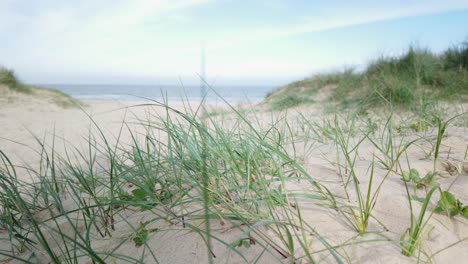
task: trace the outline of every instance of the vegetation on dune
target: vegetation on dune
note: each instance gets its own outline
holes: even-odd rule
[[[56,89],[47,88],[39,87],[28,85],[19,80],[15,74],[13,70],[8,69],[0,67],[0,85],[2,85],[14,92],[22,94],[30,95],[50,102],[64,108],[75,107],[81,104],[79,101],[64,93]]]
[[[317,92],[326,88],[330,89],[327,100],[343,106],[357,106],[362,109],[368,109],[383,103],[411,110],[416,102],[431,100],[465,100],[468,96],[468,41],[461,44],[453,46],[439,54],[434,53],[427,49],[410,46],[403,55],[382,57],[370,63],[363,72],[357,72],[352,69],[326,74],[319,74],[290,84],[267,95],[266,102],[270,103],[272,109],[281,110],[282,103],[292,94],[303,99],[303,102],[312,102]]]
[[[8,87],[13,90],[24,93],[32,93],[32,88],[22,83],[16,76],[13,70],[8,69],[0,67],[0,84],[2,84]]]
[[[314,101],[310,98],[301,96],[301,95],[294,93],[287,93],[289,94],[285,94],[276,100],[275,99],[272,103],[272,107],[277,110],[282,110],[313,102]]]
[[[57,89],[52,88],[34,87],[32,87],[34,93],[35,91],[35,94],[45,94],[45,96],[48,100],[48,101],[57,105],[64,108],[70,108],[84,105],[83,103],[67,94]]]

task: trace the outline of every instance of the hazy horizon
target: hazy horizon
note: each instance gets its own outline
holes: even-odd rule
[[[236,85],[243,86],[256,85],[277,86],[321,72],[341,69],[345,67],[361,67],[378,56],[399,54],[411,44],[415,43],[437,52],[465,40],[468,36],[468,32],[463,25],[468,24],[468,1],[419,1],[384,3],[360,1],[345,5],[338,1],[317,1],[313,3],[306,1],[229,1],[191,0],[169,1],[160,0],[128,1],[94,1],[66,2],[47,0],[34,2],[0,1],[0,34],[9,37],[0,42],[0,65],[13,69],[22,81],[34,84],[84,84],[199,85],[200,51],[203,41],[206,48],[206,67],[208,82],[216,86]]]

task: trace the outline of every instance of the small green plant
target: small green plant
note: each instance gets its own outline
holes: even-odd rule
[[[351,206],[346,206],[342,212],[348,222],[352,225],[355,230],[361,234],[366,232],[370,218],[372,217],[372,212],[377,202],[381,188],[386,180],[396,167],[402,154],[416,141],[414,140],[404,144],[402,142],[398,148],[393,148],[392,140],[391,136],[386,138],[385,142],[388,146],[388,152],[379,147],[380,152],[385,153],[387,159],[385,165],[386,173],[380,180],[376,188],[374,188],[375,164],[375,155],[373,155],[372,163],[369,167],[369,181],[366,192],[361,186],[356,173],[355,164],[358,154],[358,147],[367,139],[376,145],[375,141],[370,138],[368,132],[360,137],[355,145],[351,145],[350,133],[346,133],[339,127],[338,120],[335,116],[335,144],[343,156],[347,167],[349,171],[349,177],[346,183],[343,182],[346,194],[346,189],[349,182],[353,184],[355,193],[357,197],[357,210]],[[384,159],[378,159],[382,162]]]
[[[238,247],[242,247],[247,249],[249,248],[253,245],[255,245],[255,240],[249,237],[241,239],[238,240],[237,248]]]
[[[400,246],[402,249],[402,254],[406,256],[413,256],[415,249],[419,247],[421,243],[429,233],[433,229],[429,228],[427,229],[426,227],[430,218],[430,215],[424,222],[424,217],[426,213],[427,207],[432,196],[436,188],[432,188],[427,194],[416,222],[414,218],[413,209],[411,199],[406,182],[405,183],[406,191],[410,209],[410,227],[401,235],[400,240]]]
[[[459,201],[461,200],[456,199],[453,194],[448,191],[441,191],[439,188],[440,194],[440,199],[435,209],[435,212],[440,213],[444,212],[450,217],[456,216],[459,213],[464,217],[468,219],[468,206],[463,206],[463,204]]]
[[[388,170],[395,170],[399,168],[399,161],[396,157],[402,154],[406,149],[409,145],[403,143],[405,139],[403,136],[399,141],[395,141],[393,133],[393,112],[388,118],[377,140],[367,135],[367,138],[372,144],[380,153],[381,155],[375,156],[383,169]],[[414,141],[408,144],[411,145]],[[397,162],[394,164],[392,163]]]
[[[412,168],[409,172],[402,172],[401,179],[403,181],[406,183],[410,182],[414,184],[418,189],[423,188],[427,191],[428,189],[432,189],[433,187],[437,186],[437,181],[436,176],[439,175],[435,172],[429,172],[422,178],[421,178],[419,173],[416,169]]]
[[[442,143],[442,140],[444,136],[445,132],[448,127],[448,126],[452,121],[461,116],[466,114],[467,113],[463,113],[454,116],[449,119],[445,121],[440,120],[442,119],[437,119],[437,126],[438,130],[437,137],[435,145],[434,154],[433,171],[435,172],[436,171],[438,156],[439,158],[440,147]]]
[[[430,125],[427,121],[421,118],[415,118],[414,120],[410,120],[409,123],[405,124],[400,124],[400,125],[396,127],[396,131],[400,134],[405,135],[408,130],[414,132],[418,133],[420,132],[424,132],[428,130]]]
[[[156,228],[150,229],[146,229],[143,223],[142,225],[136,233],[133,239],[135,246],[136,247],[140,247],[145,244],[147,240],[150,233],[153,233],[158,231],[158,229]]]

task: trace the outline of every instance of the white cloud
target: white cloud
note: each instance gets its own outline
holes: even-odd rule
[[[59,5],[49,4],[37,7],[40,12],[35,12],[28,16],[22,15],[15,11],[13,2],[3,3],[2,9],[7,15],[1,16],[0,23],[4,32],[9,31],[13,41],[9,43],[0,43],[7,47],[3,50],[6,54],[0,54],[5,61],[14,61],[19,68],[25,68],[29,70],[39,67],[47,68],[53,71],[67,71],[77,70],[90,72],[97,71],[110,71],[119,72],[137,70],[141,70],[140,65],[148,66],[148,59],[155,59],[165,60],[170,59],[167,48],[160,45],[158,39],[164,39],[164,32],[155,32],[144,25],[148,23],[156,23],[165,19],[169,14],[173,20],[181,22],[184,18],[176,15],[178,11],[207,3],[209,0],[161,0],[121,1],[114,5],[110,4],[105,5],[96,1],[89,1],[73,2],[67,2]]]
[[[443,12],[468,8],[468,1],[447,0],[443,1],[400,1],[375,4],[354,2],[352,7],[331,8],[317,11],[312,6],[308,16],[295,16],[291,14],[257,26],[234,26],[226,30],[211,32],[210,28],[195,28],[190,23],[197,19],[191,16],[190,10],[214,2],[209,0],[141,0],[97,1],[93,0],[71,1],[45,0],[31,1],[22,6],[13,0],[0,0],[0,34],[9,37],[0,39],[0,64],[4,64],[35,77],[43,72],[60,74],[81,73],[105,73],[139,75],[143,76],[193,74],[199,70],[199,40],[205,36],[211,54],[217,54],[218,58],[213,58],[213,74],[232,76],[274,75],[308,71],[309,64],[304,60],[283,57],[269,58],[260,56],[244,57],[242,49],[254,43],[272,41],[298,35],[378,21]],[[288,1],[276,0],[269,3],[270,8],[280,9],[292,4]],[[171,30],[176,25],[185,25],[187,31],[183,32]],[[322,66],[327,66],[326,61],[322,61]]]

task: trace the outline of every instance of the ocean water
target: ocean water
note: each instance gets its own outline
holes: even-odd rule
[[[46,87],[54,88],[62,91],[80,100],[108,100],[131,101],[140,100],[144,98],[161,101],[165,98],[170,101],[180,101],[184,100],[193,101],[199,101],[203,98],[200,86],[163,86],[141,85],[81,85],[59,84],[43,85]],[[221,86],[217,87],[206,88],[206,92],[205,101],[210,102],[222,102],[223,99],[231,103],[242,102],[259,102],[263,100],[268,93],[276,88],[272,86]]]

